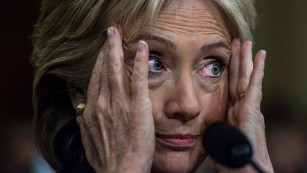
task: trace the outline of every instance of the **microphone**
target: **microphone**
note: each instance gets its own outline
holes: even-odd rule
[[[224,122],[217,122],[208,127],[203,135],[202,142],[205,149],[211,157],[222,165],[229,168],[241,168],[249,163],[260,173],[264,173],[264,171],[251,159],[253,152],[250,142],[248,140],[240,130]]]

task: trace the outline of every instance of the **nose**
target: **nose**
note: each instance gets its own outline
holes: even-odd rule
[[[191,74],[185,74],[187,75],[181,77],[180,79],[175,82],[174,83],[174,88],[176,89],[170,89],[172,90],[168,93],[172,95],[170,100],[169,101],[166,105],[166,115],[168,118],[177,119],[183,122],[186,122],[192,119],[193,119],[200,114],[200,108],[199,97],[197,97],[197,89],[190,75]]]

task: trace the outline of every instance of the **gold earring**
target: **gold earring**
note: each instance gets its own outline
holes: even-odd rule
[[[80,116],[84,114],[83,113],[85,109],[85,104],[83,103],[79,103],[76,109],[76,116]]]

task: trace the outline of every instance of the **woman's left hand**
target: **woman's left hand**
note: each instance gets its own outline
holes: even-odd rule
[[[266,53],[264,50],[260,50],[256,55],[253,63],[252,56],[252,42],[246,41],[241,45],[240,39],[234,39],[232,43],[232,53],[230,62],[229,79],[229,89],[230,95],[228,112],[227,113],[227,121],[241,130],[249,139],[253,148],[253,160],[257,163],[268,173],[274,173],[268,152],[267,147],[265,133],[265,127],[264,118],[261,112],[260,106],[262,97],[262,81],[264,74],[264,68]],[[216,165],[217,172],[226,173],[253,173],[255,172],[251,166],[246,166],[241,169],[226,169],[220,165]]]

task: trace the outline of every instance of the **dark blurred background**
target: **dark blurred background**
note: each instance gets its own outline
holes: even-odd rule
[[[257,0],[256,5],[259,14],[258,27],[256,33],[256,50],[262,48],[267,50],[268,54],[266,65],[264,84],[263,89],[264,93],[262,109],[266,120],[266,128],[270,154],[276,173],[307,173],[307,68],[307,0]],[[0,99],[0,173],[43,173],[42,169],[36,168],[34,164],[41,161],[36,150],[33,140],[32,129],[32,123],[33,113],[31,105],[33,70],[29,62],[29,58],[31,50],[31,45],[30,36],[39,11],[39,0],[27,0],[14,1],[2,0],[0,3],[0,16],[1,20],[0,35],[1,43],[0,64],[0,90],[1,94]]]

